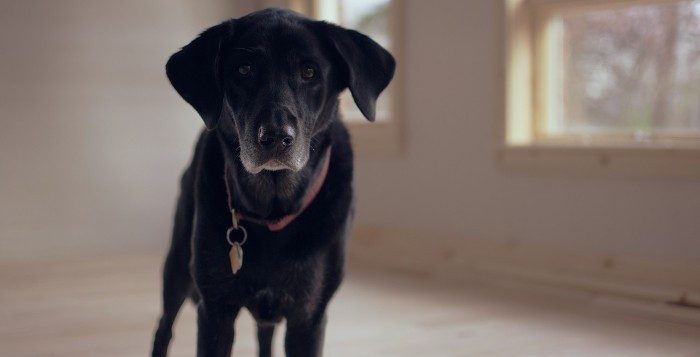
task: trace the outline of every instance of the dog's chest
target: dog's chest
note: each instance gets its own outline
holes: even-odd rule
[[[313,254],[309,255],[301,254],[294,243],[282,244],[278,242],[270,242],[271,237],[257,237],[261,241],[255,241],[255,237],[251,237],[249,242],[243,246],[243,264],[240,270],[235,274],[228,272],[225,277],[220,276],[227,281],[228,289],[223,290],[227,295],[224,299],[247,307],[257,319],[273,322],[282,316],[294,312],[290,310],[302,308],[317,299],[323,283],[323,259]]]
[[[251,271],[255,276],[244,281],[238,288],[245,289],[246,293],[241,304],[248,309],[258,322],[278,323],[283,317],[299,314],[305,314],[310,307],[315,305],[320,296],[322,282],[317,273],[319,268],[304,268],[299,263],[282,266],[278,266],[274,269],[255,269],[258,273]]]

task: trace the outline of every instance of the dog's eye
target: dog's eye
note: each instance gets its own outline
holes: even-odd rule
[[[246,77],[250,75],[252,70],[251,65],[247,64],[243,64],[245,65],[240,65],[238,68],[238,74],[244,77]]]
[[[310,79],[314,77],[315,75],[315,70],[311,65],[307,64],[306,64],[302,66],[301,71],[301,76],[305,79]]]

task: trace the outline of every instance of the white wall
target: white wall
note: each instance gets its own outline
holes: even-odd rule
[[[162,249],[168,241],[178,176],[188,159],[201,122],[169,86],[162,70],[167,57],[203,29],[231,15],[226,2],[161,1],[55,0],[0,1],[0,261],[20,260]],[[503,24],[500,0],[404,0],[406,53],[400,64],[405,75],[406,150],[400,158],[358,157],[356,178],[359,196],[358,225],[446,233],[468,238],[505,240],[690,262],[700,259],[700,183],[694,181],[638,179],[616,179],[536,173],[509,173],[497,164],[498,128],[504,114],[501,105]],[[255,0],[235,2],[237,9],[252,8]],[[405,243],[439,245],[427,235],[423,241]]]
[[[178,176],[189,158],[193,141],[201,124],[196,115],[169,86],[163,70],[167,58],[205,28],[233,15],[224,0],[199,4],[184,0],[90,0],[24,0],[0,2],[0,261],[52,258],[89,254],[107,254],[163,247],[168,238]]]
[[[666,260],[696,263],[700,257],[700,181],[633,178],[606,178],[591,176],[507,171],[496,162],[503,114],[501,92],[503,77],[503,20],[501,0],[450,0],[432,1],[406,0],[405,56],[401,64],[405,74],[406,152],[401,158],[365,158],[358,161],[356,178],[359,194],[358,224],[423,232],[437,232],[469,238],[498,240]],[[420,244],[438,245],[428,235]]]

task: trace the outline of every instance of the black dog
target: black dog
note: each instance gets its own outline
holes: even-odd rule
[[[270,356],[275,324],[285,318],[287,326],[285,346],[287,356],[321,356],[327,305],[343,279],[345,242],[353,214],[352,155],[348,134],[338,115],[338,94],[348,87],[358,107],[370,121],[374,119],[376,99],[393,77],[395,62],[390,54],[365,35],[323,22],[311,20],[288,10],[268,9],[212,27],[172,56],[166,66],[167,75],[175,89],[201,115],[207,128],[199,138],[192,163],[182,176],[171,247],[164,266],[163,311],[154,340],[153,356],[166,356],[173,322],[184,300],[190,296],[198,306],[198,356],[229,356],[232,350],[234,321],[241,307],[247,308],[257,320],[260,356]]]

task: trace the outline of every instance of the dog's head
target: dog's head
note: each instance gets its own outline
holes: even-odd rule
[[[396,62],[387,51],[363,34],[323,22],[311,20],[289,10],[267,9],[238,19],[230,20],[208,29],[170,58],[166,66],[167,75],[175,89],[199,113],[208,129],[221,131],[229,140],[231,144],[240,146],[240,159],[246,171],[255,174],[263,170],[301,170],[309,158],[312,138],[326,128],[337,109],[339,92],[348,87],[358,107],[368,120],[374,121],[376,99],[393,77]]]

